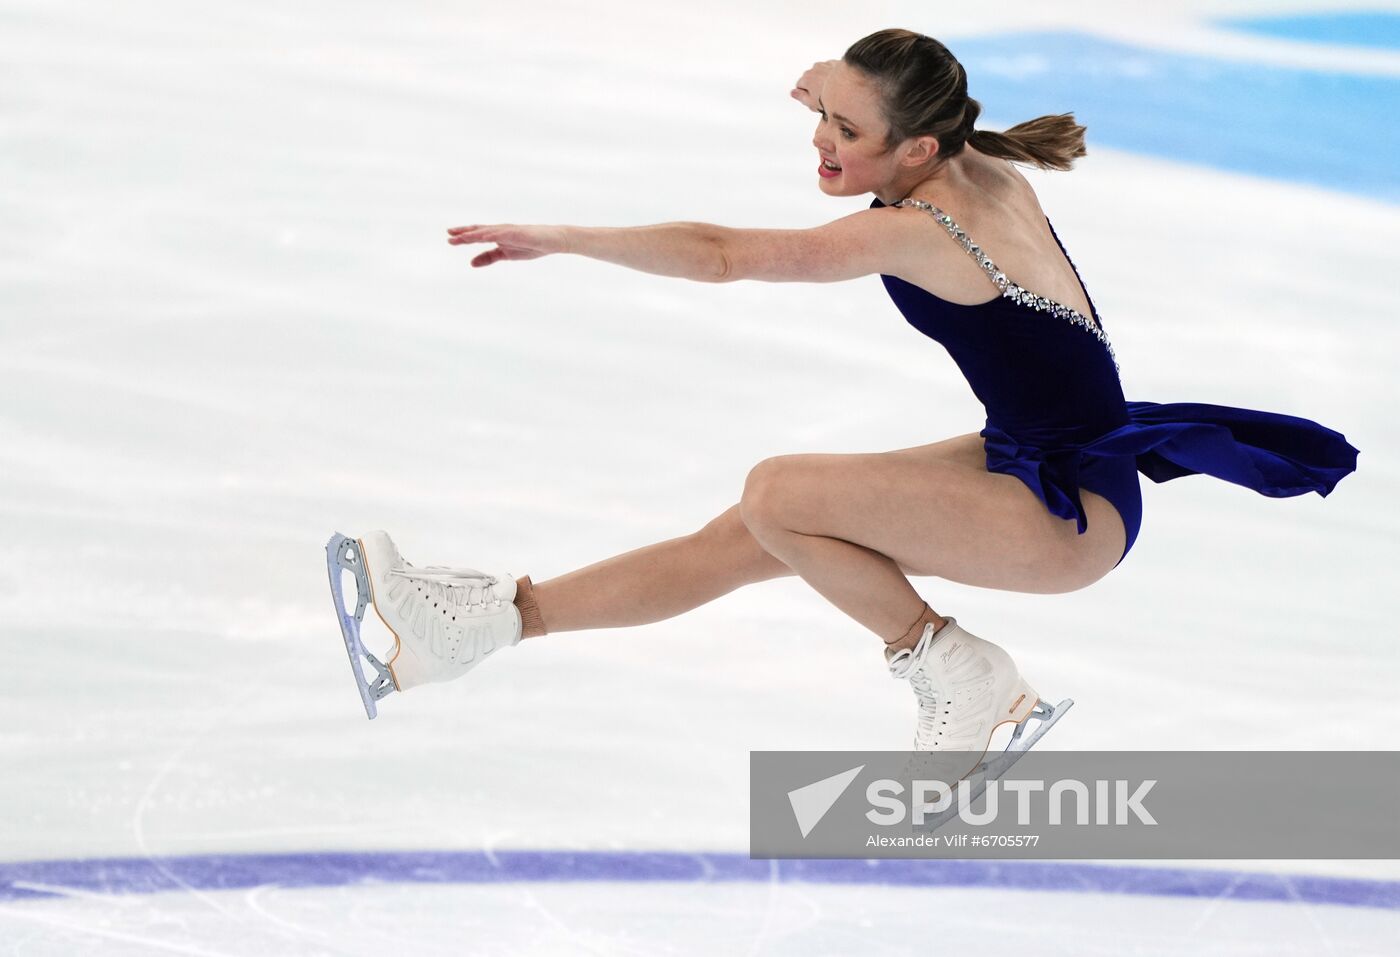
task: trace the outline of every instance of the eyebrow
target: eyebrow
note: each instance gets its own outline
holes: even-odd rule
[[[852,121],[838,113],[830,113],[832,117],[853,127],[857,127]],[[824,105],[819,96],[818,101],[824,111],[825,109]]]

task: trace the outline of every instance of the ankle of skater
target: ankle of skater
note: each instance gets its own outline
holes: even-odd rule
[[[533,584],[528,574],[516,580],[516,594],[513,601],[520,613],[522,628],[522,639],[544,635],[548,633],[535,596]]]
[[[935,633],[945,625],[948,620],[938,615],[925,601],[918,617],[903,634],[893,639],[886,639],[886,657],[891,657],[899,651],[914,648],[928,624],[933,624]]]

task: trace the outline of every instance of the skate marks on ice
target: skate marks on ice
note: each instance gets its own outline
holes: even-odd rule
[[[1017,953],[1034,940],[1074,934],[1076,954],[1121,954],[1127,940],[1142,954],[1253,954],[1264,937],[1275,954],[1363,954],[1400,934],[1400,882],[1242,872],[1039,862],[804,860],[762,862],[726,853],[502,851],[189,856],[180,858],[37,862],[0,865],[0,939],[14,941],[36,926],[45,931],[25,953],[69,953],[103,939],[105,952],[241,953],[270,952],[373,953],[407,944],[416,953],[522,953],[541,952],[699,954],[737,948],[766,953],[854,952],[860,944],[905,954],[909,936],[936,920],[943,945],[977,947],[979,954]],[[1007,890],[1018,891],[1016,926],[993,930],[987,916],[1005,908]],[[215,912],[185,892],[194,889],[220,905]]]

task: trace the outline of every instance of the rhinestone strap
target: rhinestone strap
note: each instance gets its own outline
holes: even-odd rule
[[[919,199],[907,198],[890,205],[898,207],[908,205],[922,209],[933,215],[978,263],[1004,296],[1040,311],[1047,311],[1059,318],[1063,318],[1084,329],[1096,337],[1108,351],[1116,372],[1121,372],[1112,347],[1108,339],[1097,322],[1073,309],[1031,292],[1008,278],[967,234],[949,216],[936,206]]]

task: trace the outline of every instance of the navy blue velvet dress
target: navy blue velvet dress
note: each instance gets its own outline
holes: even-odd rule
[[[1081,535],[1088,525],[1078,491],[1082,488],[1106,497],[1118,511],[1128,532],[1120,564],[1137,537],[1143,515],[1138,472],[1159,483],[1186,475],[1208,474],[1273,497],[1290,497],[1313,491],[1325,497],[1340,479],[1355,470],[1358,452],[1341,434],[1308,419],[1283,414],[1202,403],[1160,403],[1124,400],[1116,358],[1086,290],[1092,317],[1034,294],[1007,278],[946,213],[921,200],[906,199],[894,204],[927,210],[979,264],[1002,294],[991,301],[970,305],[951,303],[897,277],[881,274],[887,292],[910,324],[945,347],[987,411],[983,432],[987,470],[1017,476],[1060,518],[1075,519]],[[1084,290],[1083,282],[1048,219],[1047,224]],[[876,197],[870,208],[886,206]]]

